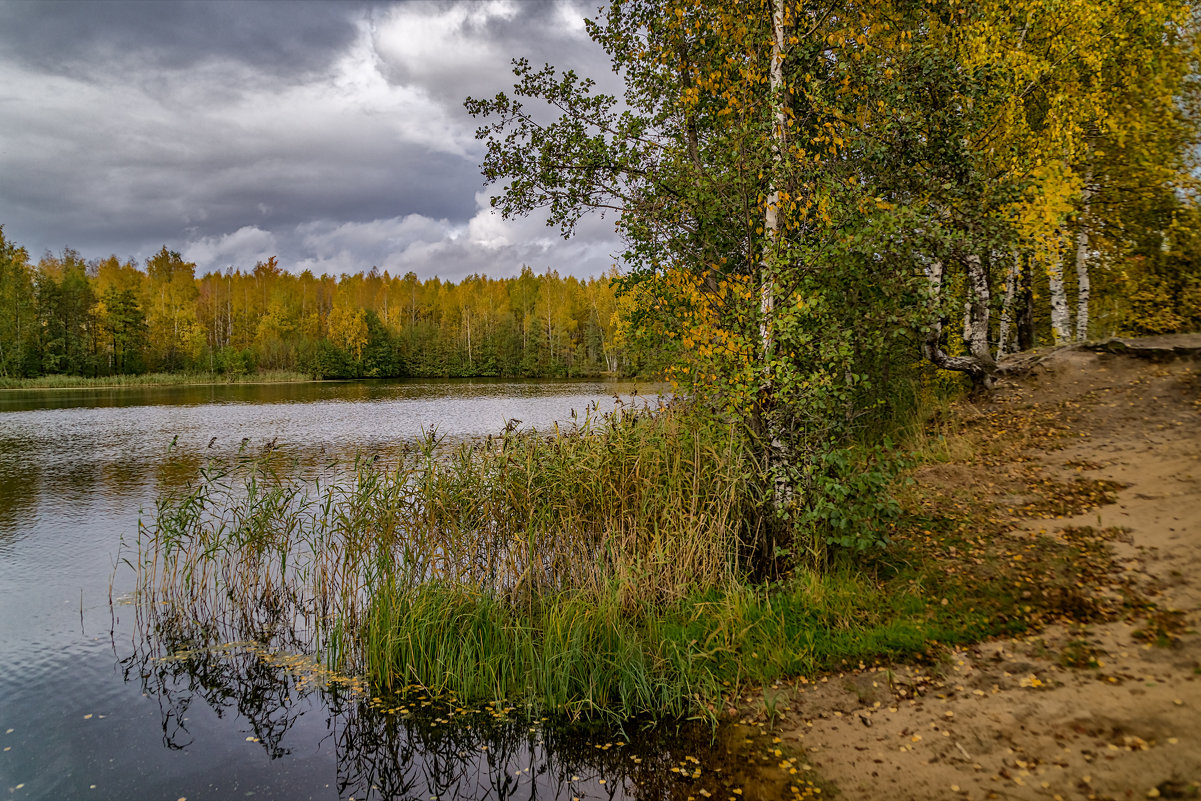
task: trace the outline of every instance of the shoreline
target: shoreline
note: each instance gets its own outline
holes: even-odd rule
[[[110,382],[105,379],[82,379],[90,383],[62,385],[0,386],[0,392],[62,391],[85,390],[182,387],[215,386],[262,386],[292,384],[334,384],[383,381],[398,382],[431,381],[477,381],[482,380],[499,381],[548,382],[634,382],[645,381],[649,385],[658,386],[666,383],[659,380],[607,375],[593,376],[561,377],[493,376],[428,376],[329,378],[293,377],[274,379],[259,377],[254,380],[201,380],[179,381],[167,380],[120,382]],[[18,379],[22,381],[36,381],[39,379]],[[175,374],[150,374],[171,376]]]
[[[287,374],[291,377],[273,379],[256,376],[256,380],[218,380],[214,378],[210,380],[158,380],[110,381],[106,378],[80,378],[84,383],[74,383],[63,385],[0,386],[0,392],[20,392],[31,391],[64,390],[121,389],[145,387],[221,386],[246,385],[244,386],[302,383],[319,383],[333,380],[302,377],[297,374]],[[183,379],[200,379],[201,375],[160,373],[148,376],[171,376],[178,375]],[[41,379],[14,379],[21,381],[37,381]]]

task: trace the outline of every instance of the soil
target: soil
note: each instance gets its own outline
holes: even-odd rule
[[[916,471],[917,484],[959,504],[1003,510],[997,535],[1018,543],[1042,535],[1078,538],[1091,531],[1108,551],[1109,574],[1101,580],[1086,572],[1076,583],[1089,603],[1115,608],[1115,594],[1125,593],[1124,612],[1088,622],[1057,622],[1024,635],[946,651],[929,664],[871,666],[776,689],[784,716],[772,725],[751,724],[746,733],[765,732],[779,742],[780,767],[818,778],[825,797],[852,799],[1075,799],[1201,798],[1201,474],[1201,334],[1062,348],[1009,361],[1008,375],[989,396],[976,399],[959,410],[971,451]],[[1101,488],[1098,503],[1057,506],[1038,492],[1038,484]],[[789,788],[763,781],[758,792],[788,797]],[[1025,425],[1001,426],[1004,420],[1024,420]]]

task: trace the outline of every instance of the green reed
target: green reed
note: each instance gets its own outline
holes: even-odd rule
[[[679,707],[665,657],[648,650],[647,611],[738,579],[755,501],[743,444],[730,429],[705,423],[680,408],[663,408],[652,414],[627,408],[587,420],[577,428],[540,434],[511,432],[484,441],[448,445],[433,435],[379,463],[362,460],[308,479],[278,455],[207,465],[187,491],[160,499],[153,519],[140,527],[135,557],[141,597],[233,625],[237,638],[267,636],[281,622],[305,630],[333,667],[367,672],[382,688],[416,683],[475,697],[528,696],[560,710],[587,711],[609,706],[630,711]]]

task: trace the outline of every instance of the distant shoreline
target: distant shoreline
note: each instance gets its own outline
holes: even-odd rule
[[[57,375],[17,379],[0,378],[0,391],[61,390],[172,386],[255,385],[294,383],[312,383],[328,380],[314,378],[306,374],[287,371],[270,371],[237,378],[219,374],[193,373],[157,373],[138,375],[94,377]]]
[[[130,376],[89,377],[58,375],[16,379],[0,377],[0,392],[13,392],[148,387],[216,386],[244,386],[311,383],[341,383],[363,381],[478,380],[483,379],[525,381],[631,381],[646,380],[655,385],[661,383],[650,379],[625,378],[609,375],[570,377],[478,376],[455,376],[451,377],[431,376],[331,378],[315,378],[307,374],[288,371],[268,371],[232,378],[221,374],[191,373],[158,373]]]

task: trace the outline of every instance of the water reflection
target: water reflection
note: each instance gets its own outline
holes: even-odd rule
[[[37,507],[38,489],[42,479],[39,467],[35,462],[20,469],[0,471],[0,552],[9,547],[15,540],[21,530],[18,523],[29,520],[35,513]],[[0,440],[0,452],[5,451],[14,444]]]
[[[393,699],[374,697],[360,681],[331,673],[309,659],[281,647],[301,639],[277,628],[274,642],[221,642],[220,631],[169,611],[154,613],[133,651],[120,660],[125,679],[159,702],[164,746],[173,750],[187,750],[194,742],[188,723],[199,701],[221,718],[237,718],[271,760],[289,756],[289,736],[304,716],[325,716],[324,727],[336,751],[337,797],[368,799],[636,799],[668,801],[730,789],[730,779],[692,755],[712,751],[712,732],[702,725],[684,722],[639,731],[636,723],[622,728],[531,717],[502,702],[472,706],[461,705],[452,698],[437,699],[415,688]]]
[[[0,412],[80,408],[127,408],[143,406],[180,407],[219,404],[307,404],[326,401],[358,403],[401,400],[542,397],[580,393],[603,394],[608,391],[626,394],[633,384],[626,381],[609,381],[493,379],[424,379],[403,381],[392,380],[336,381],[256,384],[222,384],[28,390],[0,390]]]
[[[29,528],[34,510],[47,507],[39,496],[49,496],[48,511],[58,512],[68,505],[55,499],[133,499],[136,505],[187,480],[206,459],[262,454],[266,449],[293,457],[311,468],[336,459],[351,463],[356,455],[385,456],[400,443],[410,442],[433,430],[450,440],[495,434],[511,419],[523,420],[523,427],[546,428],[590,407],[611,408],[613,396],[630,397],[640,389],[632,382],[447,381],[138,387],[78,390],[0,391],[0,517],[0,545],[19,528]]]
[[[289,632],[278,630],[273,638],[275,650],[269,650],[255,641],[222,641],[217,623],[199,621],[169,608],[138,610],[136,617],[138,633],[131,652],[119,660],[125,681],[139,683],[144,696],[158,700],[164,747],[177,751],[189,747],[195,738],[189,728],[189,712],[197,699],[204,701],[219,719],[234,715],[250,723],[256,739],[274,760],[289,753],[282,741],[307,706],[304,702],[314,691],[306,676],[268,658],[281,648],[300,646]]]

